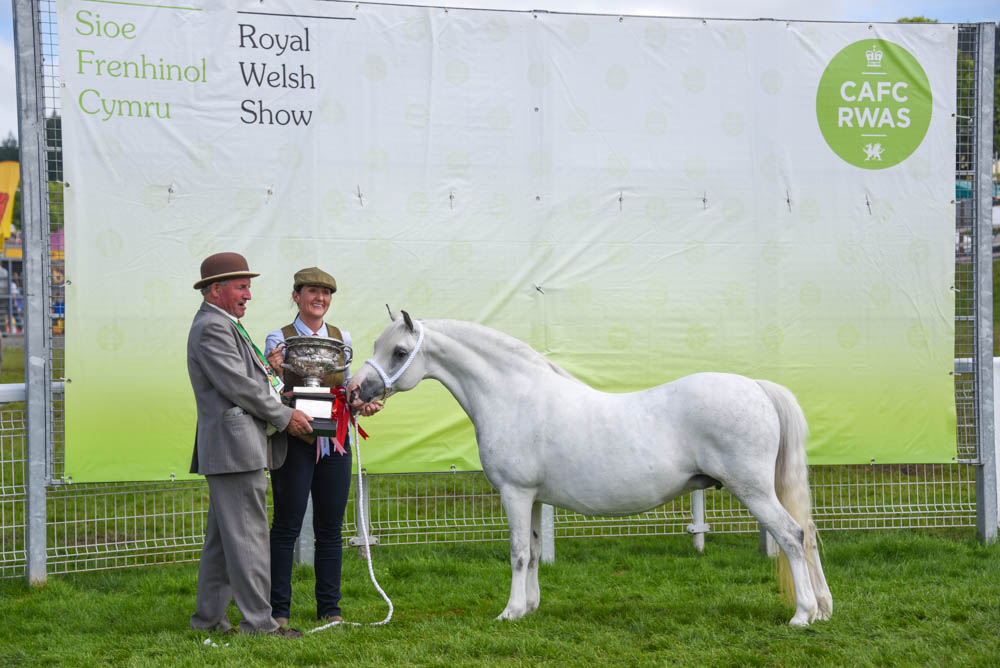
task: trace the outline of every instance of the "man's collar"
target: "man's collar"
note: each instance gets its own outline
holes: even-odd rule
[[[203,303],[223,314],[233,322],[237,324],[238,320],[234,316],[223,309],[210,302],[206,301]]]

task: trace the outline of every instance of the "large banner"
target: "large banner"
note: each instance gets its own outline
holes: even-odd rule
[[[954,145],[957,38],[956,26],[703,20],[467,10],[296,0],[183,0],[167,5],[61,0],[59,18],[67,234],[66,473],[76,481],[185,478],[195,430],[195,406],[186,371],[186,337],[201,295],[192,288],[203,257],[218,251],[241,251],[260,275],[244,322],[256,340],[294,319],[290,282],[296,269],[316,265],[334,274],[339,285],[328,320],[353,334],[357,368],[388,321],[385,304],[419,318],[444,317],[477,321],[516,336],[597,389],[630,392],[703,370],[729,371],[786,384],[798,397],[811,424],[811,464],[946,462],[955,454],[954,356]],[[429,380],[368,421],[362,461],[371,473],[479,469],[471,424],[442,386]]]
[[[11,236],[14,202],[19,183],[19,163],[12,161],[2,161],[0,165],[0,248],[2,248],[5,241]]]

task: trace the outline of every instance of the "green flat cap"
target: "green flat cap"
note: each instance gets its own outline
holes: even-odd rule
[[[316,267],[302,269],[295,273],[293,280],[293,290],[298,291],[302,286],[311,285],[325,287],[329,288],[334,294],[337,289],[335,280],[331,275]]]

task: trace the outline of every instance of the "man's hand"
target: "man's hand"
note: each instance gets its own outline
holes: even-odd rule
[[[299,409],[294,409],[290,420],[286,429],[289,434],[293,436],[298,436],[313,432],[310,422],[314,419]]]

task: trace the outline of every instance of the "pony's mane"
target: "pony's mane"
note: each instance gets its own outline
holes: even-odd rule
[[[520,360],[544,367],[563,377],[582,384],[582,381],[538,352],[526,343],[506,333],[474,322],[451,319],[434,319],[425,321],[433,325],[438,325],[449,334],[453,330],[461,330],[463,334],[462,339],[466,344],[472,347],[492,350],[505,349]],[[469,330],[474,331],[470,337]]]

